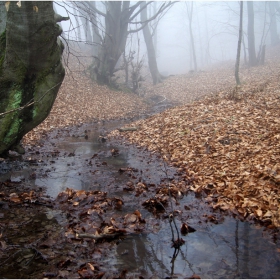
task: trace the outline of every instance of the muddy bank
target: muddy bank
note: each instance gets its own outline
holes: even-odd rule
[[[184,180],[176,169],[163,162],[159,155],[150,153],[142,148],[127,143],[120,139],[107,139],[106,134],[114,129],[126,126],[131,120],[118,120],[56,130],[43,137],[39,147],[28,147],[26,155],[1,161],[0,218],[1,233],[0,272],[1,276],[7,278],[111,278],[115,277],[128,278],[187,278],[195,274],[203,278],[280,278],[279,232],[268,231],[260,226],[237,220],[218,210],[212,211],[205,202],[203,195],[197,198],[189,189],[192,182]],[[179,230],[182,224],[187,224],[196,231],[179,236],[186,242],[177,250],[172,247],[172,231],[168,220],[173,207],[174,220]],[[83,234],[88,234],[91,238],[79,238]],[[105,238],[96,240],[97,233]],[[170,199],[168,186],[172,186]],[[113,238],[108,238],[108,234],[114,234]],[[176,239],[176,230],[173,225]]]

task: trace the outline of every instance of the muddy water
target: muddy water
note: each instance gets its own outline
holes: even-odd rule
[[[118,269],[127,269],[130,276],[138,276],[158,278],[173,277],[184,278],[195,273],[204,278],[280,278],[280,253],[276,251],[279,246],[279,240],[273,242],[270,236],[265,234],[264,229],[227,217],[218,224],[201,222],[203,216],[208,210],[204,208],[200,200],[190,194],[180,200],[180,206],[175,207],[183,213],[175,219],[179,227],[182,220],[193,226],[197,231],[184,237],[185,243],[181,248],[175,262],[171,262],[174,250],[171,246],[171,235],[169,223],[165,220],[160,220],[149,233],[122,240],[116,248],[115,255],[107,263]],[[93,128],[87,128],[88,140],[81,137],[69,137],[58,143],[56,148],[64,152],[68,155],[73,152],[74,156],[54,157],[51,164],[49,160],[43,170],[53,170],[48,177],[36,179],[35,185],[47,187],[47,192],[53,196],[67,187],[86,189],[99,189],[107,192],[112,196],[120,196],[125,202],[123,212],[135,211],[135,207],[142,207],[134,199],[132,195],[122,191],[122,188],[130,178],[125,174],[119,174],[119,168],[131,167],[141,170],[142,180],[148,183],[159,184],[166,176],[162,162],[153,155],[152,157],[136,148],[115,142],[103,143],[99,141],[100,131]],[[141,209],[142,214],[147,221],[154,218],[151,213]],[[106,131],[124,124],[112,124],[108,127],[102,127]],[[173,177],[176,171],[169,169],[168,176]],[[116,157],[110,152],[114,149],[120,151]],[[184,208],[185,204],[189,207],[188,212]],[[83,132],[82,128],[78,135]],[[97,155],[92,159],[92,155]]]
[[[176,217],[176,222],[179,228],[181,223],[186,222],[197,230],[183,237],[185,243],[180,249],[175,260],[174,257],[174,250],[171,246],[171,231],[168,221],[162,217],[158,219],[142,207],[142,202],[149,194],[137,199],[131,193],[122,191],[129,181],[136,181],[140,178],[148,184],[157,184],[169,177],[176,177],[176,170],[169,167],[167,175],[162,161],[155,154],[151,155],[147,151],[116,141],[101,142],[101,136],[114,128],[124,126],[125,122],[118,122],[102,123],[95,126],[83,126],[72,131],[66,129],[64,135],[57,135],[36,154],[37,159],[36,164],[23,165],[15,171],[2,174],[2,176],[8,176],[14,180],[23,180],[37,188],[44,187],[48,195],[55,198],[58,193],[68,188],[91,190],[97,189],[108,192],[108,196],[116,196],[122,198],[124,205],[122,211],[126,213],[139,209],[147,222],[152,227],[148,232],[121,240],[115,247],[110,258],[105,259],[104,266],[116,271],[128,270],[127,277],[162,278],[170,277],[175,278],[185,278],[195,274],[203,278],[280,278],[280,244],[277,234],[273,236],[259,226],[239,221],[229,216],[223,217],[218,212],[213,214],[202,201],[191,193],[181,199],[179,204],[174,207],[180,213]],[[205,217],[211,215],[217,216],[217,224],[211,223]],[[120,173],[119,168],[133,167],[135,171]],[[29,175],[34,172],[38,174],[35,179]],[[118,154],[112,154],[112,150],[118,151]]]

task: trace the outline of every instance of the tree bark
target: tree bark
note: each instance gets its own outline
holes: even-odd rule
[[[276,3],[272,1],[269,1],[268,3],[269,7],[270,25],[270,35],[271,45],[274,46],[278,44],[279,42],[279,38],[277,30],[276,13]]]
[[[77,27],[76,29],[77,33],[77,37],[78,41],[81,41],[82,40],[81,35],[81,28],[78,18],[78,10],[77,12],[76,7],[74,7],[73,10],[74,17],[76,22]]]
[[[90,18],[89,15],[88,2],[81,2],[77,1],[76,4],[79,9],[79,15],[82,25],[85,36],[85,39],[86,43],[92,43],[92,36],[91,32],[90,23],[88,18]]]
[[[236,84],[238,85],[242,84],[240,83],[239,72],[240,59],[241,47],[242,38],[243,28],[242,29],[243,22],[243,1],[240,1],[240,15],[239,30],[238,45],[237,50],[237,54],[235,68],[235,74]]]
[[[129,17],[127,17],[124,9],[128,9],[125,7],[130,4],[129,1],[125,2],[122,6],[122,1],[108,1],[106,9],[107,9],[105,20],[106,31],[98,56],[95,60],[94,67],[92,73],[92,78],[102,84],[112,85],[112,81],[111,79],[114,73],[115,67],[119,59],[125,48],[128,32],[127,30]]]
[[[95,8],[94,9],[97,13],[105,19],[105,30],[98,56],[95,58],[90,70],[91,78],[102,84],[106,84],[111,86],[115,86],[112,78],[116,70],[115,68],[119,59],[123,53],[125,49],[128,34],[140,31],[143,27],[142,22],[136,22],[137,17],[143,9],[146,9],[150,2],[144,4],[140,1],[135,2],[130,7],[130,1],[108,1],[104,2],[106,9],[106,14]],[[156,18],[175,2],[168,1],[161,4],[156,14],[147,20],[146,24],[150,21]],[[132,27],[131,22],[134,27],[139,23],[141,24],[141,28],[131,28],[128,31],[128,26]]]
[[[88,4],[90,9],[92,9],[90,13],[90,19],[92,30],[93,52],[92,50],[93,56],[97,56],[100,50],[101,43],[102,39],[99,33],[97,22],[97,16],[95,11],[96,7],[96,5],[95,1],[90,1],[86,3]]]
[[[254,14],[253,1],[247,1],[248,17],[248,48],[249,62],[249,66],[252,67],[257,65],[258,63],[255,50],[255,43],[254,24]]]
[[[44,1],[21,1],[21,7],[17,6],[17,2],[10,1],[9,7],[5,24],[0,23],[2,33],[0,35],[0,105],[0,154],[6,153],[10,148],[21,152],[25,151],[19,149],[19,143],[23,136],[43,121],[48,116],[56,97],[60,86],[63,80],[65,73],[61,60],[61,55],[63,51],[63,45],[57,37],[61,34],[62,30],[56,22],[52,2]],[[0,5],[1,15],[3,11]]]
[[[153,38],[149,29],[147,22],[147,9],[143,9],[146,3],[144,0],[142,3],[141,1],[140,9],[143,8],[141,12],[141,20],[143,28],[143,33],[146,46],[147,47],[148,63],[151,75],[153,80],[153,84],[155,85],[161,82],[162,82],[162,78],[158,70],[158,69],[155,50],[153,42]]]
[[[191,45],[191,55],[193,60],[194,66],[194,71],[197,72],[197,65],[196,54],[195,50],[193,34],[192,30],[192,26],[193,8],[193,1],[190,3],[191,7],[188,6],[189,3],[186,2],[187,9],[189,22],[189,29]]]

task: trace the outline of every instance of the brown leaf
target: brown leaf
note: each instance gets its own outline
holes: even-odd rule
[[[185,223],[181,224],[181,229],[180,227],[181,233],[182,234],[184,235],[190,233],[197,231],[195,229]]]

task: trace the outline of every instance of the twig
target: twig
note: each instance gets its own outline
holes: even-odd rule
[[[122,232],[116,232],[118,233],[108,234],[102,234],[98,235],[87,233],[80,233],[82,234],[77,233],[76,236],[78,238],[86,238],[95,239],[93,240],[97,241],[101,239],[107,238],[108,239],[113,239],[123,234]]]
[[[38,250],[34,247],[32,246],[29,247],[28,245],[29,248],[35,251],[35,253],[31,260],[30,260],[31,262],[34,257],[35,256],[39,255],[47,264],[48,262],[48,261],[46,257]]]
[[[155,104],[158,105],[160,103],[164,102],[167,98],[164,96],[163,95],[164,99]]]
[[[172,235],[172,241],[174,244],[174,233],[172,225],[172,221],[174,225],[177,233],[177,240],[181,239],[180,238],[180,233],[177,226],[175,221],[174,218],[174,211],[173,206],[171,193],[170,188],[170,183],[168,185],[168,191],[170,203],[172,213],[169,215],[169,221],[171,229]],[[169,178],[168,173],[168,172],[165,160],[163,160],[164,172],[166,176],[166,178],[170,181],[171,181],[171,178]],[[161,151],[155,142],[153,142],[159,151]],[[144,132],[150,139],[152,139],[149,135]],[[163,208],[165,209],[164,206]]]
[[[173,229],[172,224],[171,224],[173,219],[173,215],[171,213],[169,216],[169,221],[172,234],[172,242],[176,241],[175,240],[174,237],[174,233]]]
[[[17,251],[6,259],[6,260],[1,263],[0,262],[0,266],[2,266],[7,262],[21,251],[22,250],[19,250]]]

